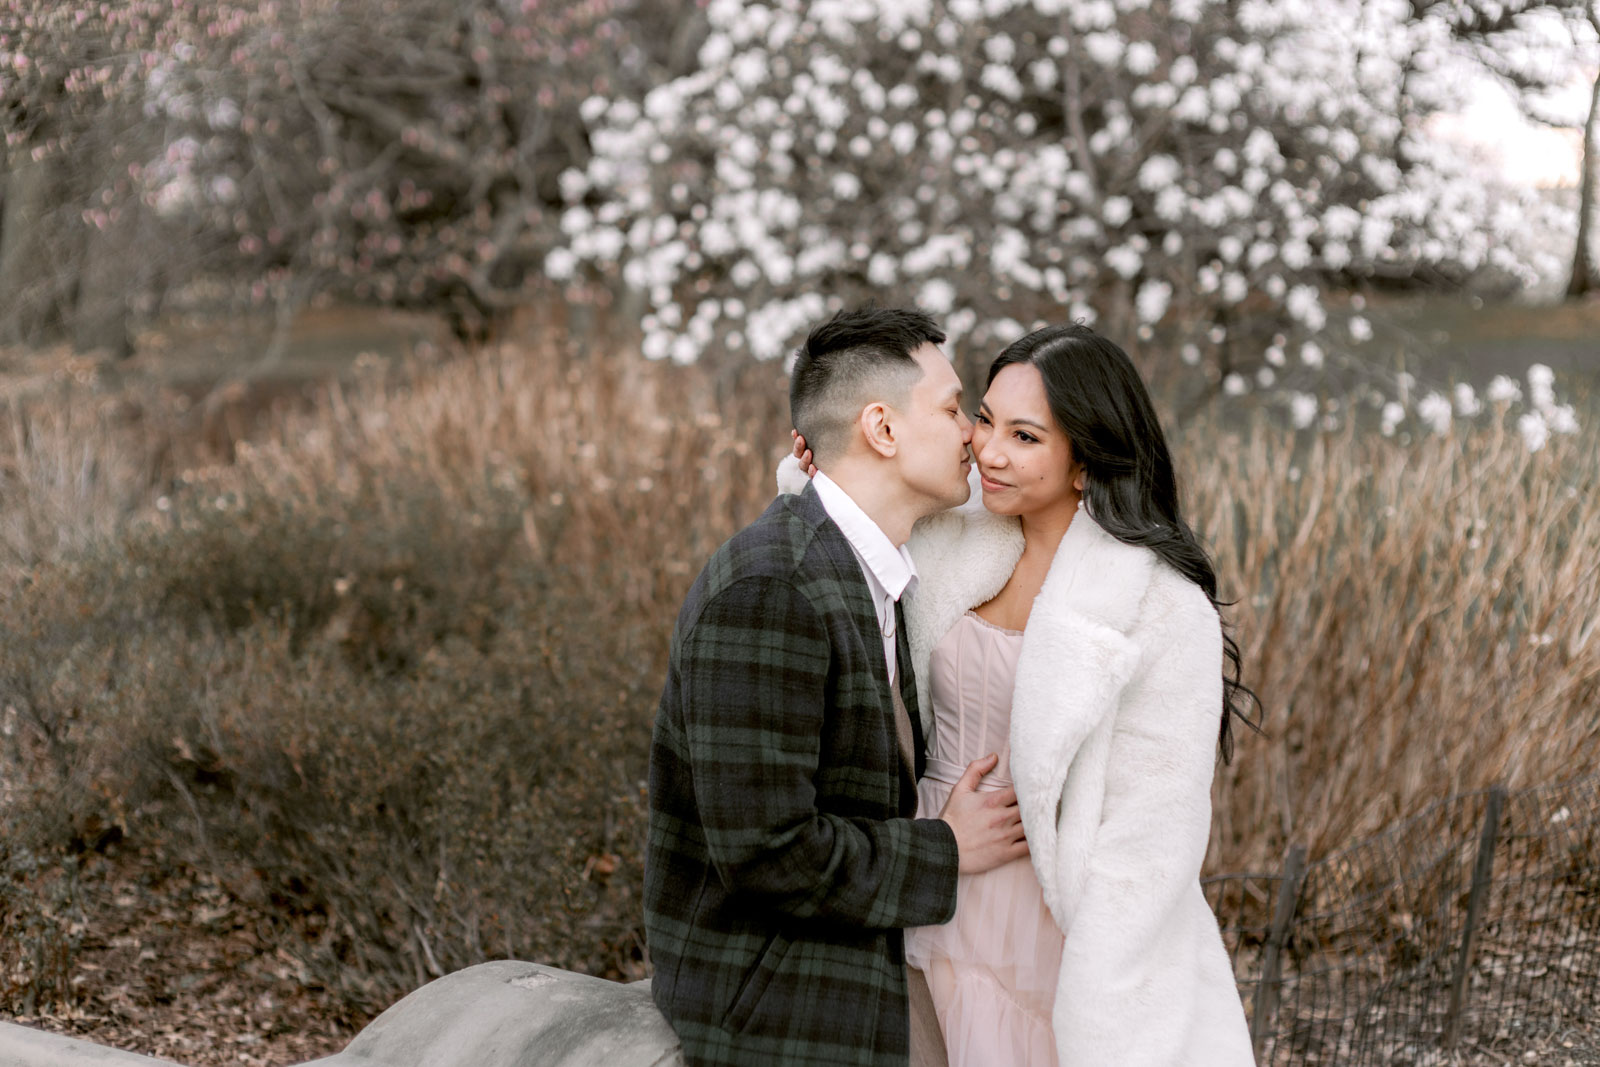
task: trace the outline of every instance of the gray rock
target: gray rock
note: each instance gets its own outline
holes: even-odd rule
[[[398,1001],[361,1031],[344,1051],[304,1067],[684,1067],[677,1037],[651,1001],[648,982],[621,984],[530,963],[503,961],[475,966],[438,979]],[[0,1023],[0,1067],[174,1067],[172,1063],[10,1023]]]
[[[0,1064],[4,1067],[173,1067],[171,1062],[124,1051],[86,1041],[51,1033],[12,1023],[0,1022]]]
[[[343,1052],[306,1067],[682,1067],[684,1061],[675,1034],[651,1001],[648,982],[622,984],[530,963],[501,961],[478,965],[440,978],[400,1000],[368,1025]]]

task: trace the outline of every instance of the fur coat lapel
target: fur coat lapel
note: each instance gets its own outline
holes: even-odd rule
[[[1062,540],[1029,617],[1018,662],[1011,721],[1011,769],[1032,854],[1047,904],[1061,929],[1068,930],[1083,881],[1104,794],[1104,767],[1117,700],[1138,662],[1138,649],[1130,636],[1155,564],[1153,553],[1115,540],[1081,508]],[[979,502],[919,523],[909,545],[919,571],[919,585],[908,601],[907,620],[924,716],[931,719],[931,702],[926,691],[932,648],[966,611],[988,601],[1004,587],[1022,552],[1022,534],[1017,520],[988,513]],[[1062,670],[1070,656],[1072,670]]]
[[[991,515],[982,505],[980,492],[975,486],[968,503],[955,510],[923,519],[916,524],[907,546],[919,571],[916,584],[905,599],[906,617],[924,735],[931,736],[933,721],[929,666],[933,647],[968,610],[993,598],[1005,586],[1023,552],[1023,536],[1018,521]]]

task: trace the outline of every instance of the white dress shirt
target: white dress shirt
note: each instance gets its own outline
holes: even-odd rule
[[[821,471],[811,478],[819,498],[828,514],[846,537],[866,577],[876,610],[891,687],[897,684],[896,619],[895,605],[905,593],[915,587],[917,573],[913,560],[905,546],[895,546],[879,527],[844,490]]]

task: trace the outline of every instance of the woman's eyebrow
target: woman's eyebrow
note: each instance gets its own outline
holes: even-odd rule
[[[1045,425],[1031,419],[1025,418],[1014,418],[1007,421],[1009,425],[1022,425],[1031,427],[1042,431],[1049,429]]]
[[[1027,426],[1043,432],[1049,432],[1049,427],[1037,421],[1023,417],[1016,417],[1006,421],[1007,426]],[[978,412],[991,421],[995,421],[993,415],[989,410],[986,401],[979,401]]]

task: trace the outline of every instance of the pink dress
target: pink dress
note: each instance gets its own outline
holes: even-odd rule
[[[948,924],[908,929],[906,944],[907,961],[925,972],[947,1048],[950,1067],[1056,1067],[1057,1055],[1051,1020],[1064,938],[1045,905],[1031,861],[1025,858],[979,875],[959,875],[956,913]],[[1009,724],[1016,667],[1023,634],[1001,628],[968,611],[936,645],[931,656],[930,695],[935,719],[926,772],[919,786],[919,817],[936,817],[968,763],[995,751],[1001,756],[998,765],[980,784],[980,791],[1009,786]]]

